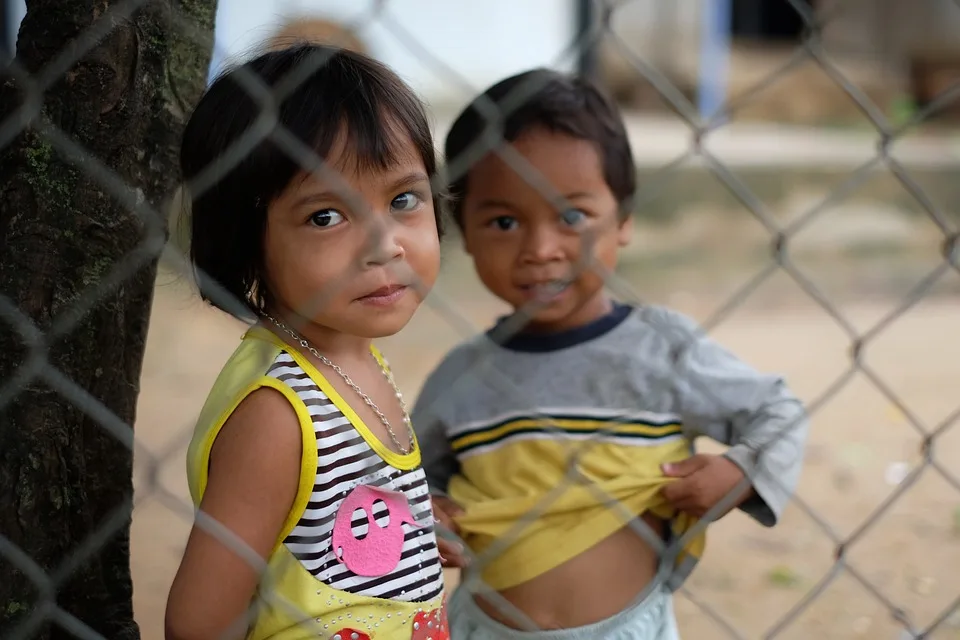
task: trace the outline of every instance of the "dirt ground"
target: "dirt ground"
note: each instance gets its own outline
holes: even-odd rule
[[[712,527],[706,557],[675,602],[684,638],[765,637],[775,630],[782,638],[905,638],[892,610],[921,631],[943,616],[948,618],[933,638],[960,638],[960,613],[946,614],[960,596],[960,426],[945,429],[935,441],[931,461],[953,476],[953,486],[931,465],[924,466],[923,437],[888,396],[899,398],[923,429],[935,430],[960,410],[960,299],[953,293],[921,301],[864,342],[860,370],[835,387],[851,369],[850,336],[787,275],[780,272],[743,301],[710,333],[757,367],[784,373],[795,390],[813,406],[812,433],[798,497],[778,527],[767,531],[741,514],[732,514]],[[218,370],[235,346],[243,327],[198,303],[185,285],[166,273],[160,278],[147,352],[136,432],[141,445],[136,459],[138,496],[133,528],[133,562],[136,612],[146,640],[161,639],[164,602],[190,523],[183,458],[192,423]],[[441,354],[464,336],[487,323],[501,311],[470,274],[456,250],[451,250],[438,288],[409,328],[382,344],[410,401]],[[865,333],[898,308],[905,293],[932,264],[871,257],[858,269],[840,269],[826,259],[809,259],[808,271],[857,334]],[[666,265],[651,261],[626,266],[621,276],[645,300],[669,304],[706,322],[751,275],[745,265],[724,270],[713,265]],[[837,563],[838,544],[846,540],[842,564]]]

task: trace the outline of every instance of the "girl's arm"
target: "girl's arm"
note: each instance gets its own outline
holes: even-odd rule
[[[222,525],[260,558],[267,559],[276,544],[298,490],[302,440],[297,415],[287,399],[274,389],[262,388],[253,392],[241,403],[222,428],[211,451],[208,480],[200,506],[202,512]],[[167,640],[184,640],[244,637],[248,630],[244,617],[251,603],[259,578],[259,571],[213,531],[208,532],[198,521],[193,527],[167,602],[165,625]]]

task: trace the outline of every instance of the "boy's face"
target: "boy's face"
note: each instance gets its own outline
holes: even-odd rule
[[[631,221],[620,222],[617,200],[605,181],[600,155],[591,142],[540,129],[530,130],[512,143],[513,150],[535,172],[534,185],[527,181],[530,173],[521,166],[516,169],[495,154],[489,154],[470,169],[462,211],[465,250],[472,256],[479,277],[489,290],[518,310],[538,303],[529,328],[551,332],[579,327],[601,317],[612,308],[604,290],[604,274],[615,269],[619,248],[629,242],[632,229]],[[562,195],[572,208],[564,211],[550,197]],[[537,184],[548,185],[549,190],[537,189]]]

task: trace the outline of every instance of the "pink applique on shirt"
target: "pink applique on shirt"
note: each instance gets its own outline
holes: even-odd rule
[[[402,493],[365,485],[361,485],[352,490],[339,507],[332,532],[332,547],[337,560],[358,576],[377,577],[390,573],[400,562],[405,535],[402,524],[418,527],[412,516],[406,496]],[[367,535],[360,540],[354,535],[352,527],[353,513],[360,509],[367,515]],[[389,520],[387,525],[382,527],[376,521],[373,510],[374,502],[382,501],[386,506]]]

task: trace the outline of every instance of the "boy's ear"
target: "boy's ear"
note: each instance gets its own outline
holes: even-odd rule
[[[620,222],[618,233],[618,242],[619,246],[624,247],[628,245],[632,240],[634,229],[634,219],[632,213]]]

